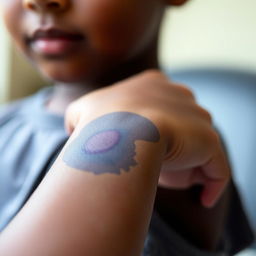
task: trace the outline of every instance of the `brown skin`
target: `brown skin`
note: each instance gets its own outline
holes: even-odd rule
[[[76,94],[97,88],[111,84],[144,70],[151,68],[158,68],[157,51],[157,41],[159,29],[164,10],[166,5],[180,5],[186,2],[185,0],[144,0],[138,1],[134,0],[126,1],[107,0],[88,1],[54,0],[60,5],[58,10],[43,7],[34,0],[9,0],[11,1],[0,0],[3,12],[3,17],[8,29],[13,37],[17,45],[28,58],[40,71],[45,77],[53,81],[57,85],[56,88],[61,88],[61,97],[67,106],[69,102],[70,88],[70,84],[77,84],[73,87]],[[50,61],[41,56],[34,54],[26,43],[24,37],[31,35],[35,30],[44,26],[52,26],[72,32],[77,32],[83,34],[86,39],[78,51],[66,58],[56,61]],[[58,112],[62,111],[57,107],[60,101],[57,93],[58,104],[54,104],[53,111],[56,107]],[[63,95],[67,88],[67,94]],[[34,5],[40,7],[36,9]]]
[[[48,104],[48,110],[55,112],[64,112],[67,106],[71,101],[89,91],[109,85],[147,69],[158,68],[157,51],[158,32],[166,5],[183,5],[186,0],[88,0],[84,1],[78,0],[51,0],[56,4],[54,8],[45,6],[45,1],[29,0],[0,0],[0,4],[4,20],[18,47],[41,73],[48,79],[54,82],[56,90],[54,96]],[[161,188],[158,192],[155,206],[168,223],[189,240],[201,248],[212,250],[216,247],[224,218],[226,205],[225,198],[212,209],[207,210],[202,207],[198,200],[194,200],[193,195],[198,193],[194,191],[177,191]],[[76,51],[69,55],[56,59],[50,59],[35,53],[24,38],[31,36],[35,30],[44,26],[51,26],[71,32],[81,33],[85,38]]]
[[[123,1],[118,1],[114,0],[82,1],[58,0],[60,11],[57,13],[53,10],[42,8],[34,11],[30,4],[37,1],[29,0],[13,0],[6,3],[2,0],[4,20],[17,45],[40,70],[44,75],[54,81],[68,83],[78,83],[82,86],[89,83],[106,85],[125,78],[144,69],[157,67],[156,52],[156,40],[161,19],[164,9],[164,5],[161,1],[151,0],[135,1],[137,0]],[[50,61],[41,55],[35,54],[23,39],[24,36],[29,36],[37,29],[44,26],[52,26],[72,32],[77,32],[82,34],[86,38],[79,49],[69,56],[56,61],[54,60]],[[113,72],[116,68],[120,69],[120,77],[111,78]],[[17,17],[23,21],[17,24],[17,19],[12,17]],[[134,68],[134,63],[137,67],[138,62],[140,67]]]

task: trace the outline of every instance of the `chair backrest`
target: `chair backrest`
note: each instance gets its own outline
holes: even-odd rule
[[[185,84],[193,90],[199,103],[211,112],[213,116],[214,123],[221,133],[226,144],[230,160],[234,173],[234,178],[239,190],[249,218],[253,228],[256,234],[256,74],[243,71],[219,69],[186,69],[167,72],[171,79]]]

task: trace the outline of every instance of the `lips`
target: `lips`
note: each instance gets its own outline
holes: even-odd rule
[[[59,57],[64,56],[71,53],[75,51],[81,43],[85,39],[83,35],[81,34],[69,32],[62,30],[53,28],[45,30],[41,29],[36,30],[29,40],[29,43],[33,51],[37,54],[47,56],[55,56]]]

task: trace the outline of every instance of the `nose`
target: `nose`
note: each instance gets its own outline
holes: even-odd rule
[[[30,10],[40,12],[61,12],[66,10],[69,4],[69,1],[71,0],[23,0],[23,7]]]

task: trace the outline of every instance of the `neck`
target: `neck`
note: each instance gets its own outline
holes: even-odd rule
[[[96,89],[99,89],[123,80],[127,78],[137,74],[145,70],[150,69],[158,69],[159,67],[157,56],[157,48],[155,43],[152,50],[152,48],[141,56],[118,66],[114,71],[97,78],[97,80],[93,82],[89,83],[90,82],[76,84],[56,83],[54,86],[54,92],[51,98],[47,104],[47,109],[51,112],[60,114],[64,114],[67,107],[71,102],[85,94],[90,92]]]

